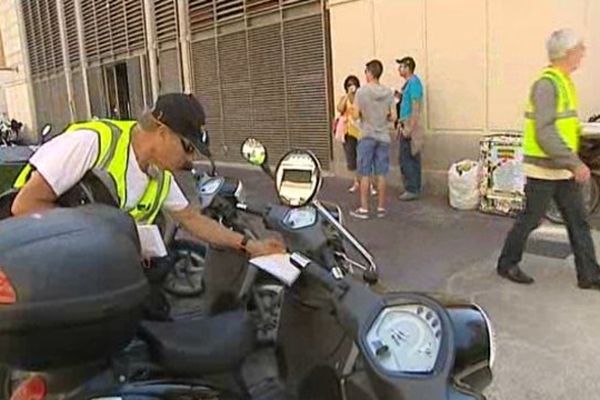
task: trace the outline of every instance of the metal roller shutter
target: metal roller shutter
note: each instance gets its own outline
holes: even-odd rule
[[[128,53],[145,48],[145,35],[143,19],[143,0],[81,0],[84,34],[84,42],[87,59],[91,63],[99,63],[105,58],[129,58]]]
[[[130,102],[132,118],[137,118],[144,111],[145,107],[143,97],[142,79],[141,75],[140,60],[139,58],[133,58],[127,61],[127,65],[128,79]]]
[[[33,82],[33,87],[34,97],[36,108],[36,112],[37,126],[40,127],[47,123],[52,122],[51,116],[51,112],[49,108],[50,103],[49,102],[48,94],[50,93],[50,89],[47,80],[39,80]]]
[[[77,70],[73,70],[72,78],[73,86],[74,104],[75,108],[75,119],[80,121],[86,119],[86,102],[83,81],[83,77],[82,73],[80,69],[75,69]]]
[[[106,97],[104,89],[103,75],[101,67],[88,69],[88,81],[92,116],[102,117],[106,117],[108,114]]]
[[[224,151],[223,158],[230,161],[239,160],[239,148],[244,138],[250,135],[251,117],[250,113],[251,107],[250,95],[251,87],[248,65],[248,55],[245,31],[219,37],[217,42],[220,71],[220,81],[221,85],[223,141]]]
[[[160,50],[158,57],[159,76],[160,84],[160,93],[162,94],[172,92],[180,92],[182,89],[180,68],[179,55],[177,48],[169,49]]]
[[[252,133],[266,145],[273,160],[278,160],[291,145],[287,129],[285,83],[280,24],[251,29],[249,33],[249,64],[250,68],[253,104],[252,109]]]
[[[190,17],[193,40],[192,50],[193,90],[206,105],[208,116],[208,127],[213,141],[215,154],[221,159],[229,161],[240,161],[238,147],[246,136],[259,137],[268,147],[273,159],[277,159],[286,151],[294,147],[313,150],[327,169],[331,156],[331,144],[326,41],[322,3],[314,0],[250,1],[227,0],[214,2],[209,0],[190,0]],[[235,25],[228,25],[223,31],[220,27],[243,18],[243,23],[236,32],[219,33],[233,30]],[[250,19],[258,14],[261,22],[256,24]]]
[[[330,131],[325,64],[324,40],[321,15],[284,22],[285,66],[288,112],[288,132],[295,147],[313,150],[324,165],[330,158],[331,138]]]
[[[176,0],[155,0],[154,4],[155,20],[157,36],[157,40],[159,44],[177,41],[177,15]]]
[[[48,96],[50,103],[51,122],[54,124],[56,130],[63,130],[70,121],[70,115],[68,105],[68,97],[67,92],[66,79],[64,73],[53,77],[48,81],[50,92]]]
[[[80,61],[79,47],[77,34],[77,30],[74,0],[64,0],[64,7],[67,42],[69,60],[71,67],[75,67],[79,65]]]
[[[192,44],[192,64],[194,69],[193,84],[193,91],[204,106],[207,116],[207,126],[211,139],[211,146],[217,154],[217,149],[223,146],[224,142],[223,130],[221,122],[221,96],[218,71],[216,60],[217,56],[216,49],[216,43],[214,38],[198,41]]]

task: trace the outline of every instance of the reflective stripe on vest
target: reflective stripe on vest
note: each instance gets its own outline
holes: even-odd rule
[[[555,68],[546,68],[542,73],[540,79],[547,79],[551,81],[555,88],[556,92],[556,115],[555,126],[558,133],[568,147],[575,153],[579,150],[581,124],[577,115],[578,100],[575,88],[570,78],[565,75],[559,70]],[[548,158],[548,156],[539,145],[537,141],[535,118],[535,107],[531,98],[533,89],[532,89],[527,109],[525,113],[525,122],[523,142],[523,147],[524,155],[541,158]]]
[[[71,125],[64,133],[69,133],[79,130],[92,130],[98,135],[99,148],[97,157],[94,163],[94,167],[108,172],[115,184],[120,208],[125,210],[127,202],[127,169],[129,161],[129,147],[131,139],[131,131],[136,122],[133,121],[96,120],[89,122],[79,123]],[[136,205],[127,211],[137,222],[152,223],[158,214],[169,192],[173,174],[167,171],[160,171],[157,178],[150,178],[149,182],[144,193]],[[20,188],[28,181],[33,170],[29,163],[20,173],[14,183],[14,188]]]

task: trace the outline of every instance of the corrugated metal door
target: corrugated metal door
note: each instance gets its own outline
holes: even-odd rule
[[[108,114],[107,104],[102,67],[97,67],[88,69],[88,81],[92,116],[103,117],[107,116]]]
[[[67,97],[66,81],[64,75],[62,50],[60,41],[56,0],[43,0],[31,1],[23,0],[20,2],[25,28],[33,85],[34,99],[38,126],[48,123],[54,124],[56,128],[62,128],[70,119]]]
[[[84,88],[83,77],[81,69],[74,70],[72,75],[74,103],[75,111],[75,120],[81,121],[86,119],[86,104],[85,93]]]
[[[244,138],[251,136],[259,138],[266,144],[273,159],[277,159],[290,148],[305,148],[315,151],[325,168],[328,168],[331,155],[329,96],[324,8],[322,2],[314,0],[281,1],[259,0],[254,1],[230,0],[222,1],[190,0],[190,19],[193,38],[192,50],[193,90],[206,106],[208,115],[208,126],[216,154],[223,160],[240,161],[239,147]]]
[[[127,60],[127,67],[129,91],[129,98],[131,109],[132,117],[135,118],[143,112],[145,108],[140,64],[140,60],[138,57]]]
[[[158,56],[157,54],[159,73],[160,93],[179,92],[183,90],[182,83],[180,53],[178,47],[178,29],[177,0],[155,0],[155,16],[158,46]]]

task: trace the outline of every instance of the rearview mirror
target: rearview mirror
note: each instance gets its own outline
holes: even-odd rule
[[[243,158],[253,165],[258,166],[263,166],[266,162],[267,156],[267,152],[265,147],[261,142],[254,138],[247,138],[242,144],[241,149],[241,153]]]
[[[320,163],[314,154],[305,150],[292,150],[283,157],[276,168],[275,175],[276,188],[280,201],[285,205],[292,207],[301,207],[310,203],[319,191],[322,181]]]

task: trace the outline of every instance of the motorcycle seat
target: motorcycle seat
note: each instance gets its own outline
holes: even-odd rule
[[[218,373],[232,371],[240,367],[243,361],[250,353],[254,349],[256,336],[254,326],[248,315],[242,310],[236,310],[205,318],[166,322],[144,321],[141,325],[141,335],[149,344],[152,357],[164,368],[171,373],[181,376],[198,376],[204,374]]]

